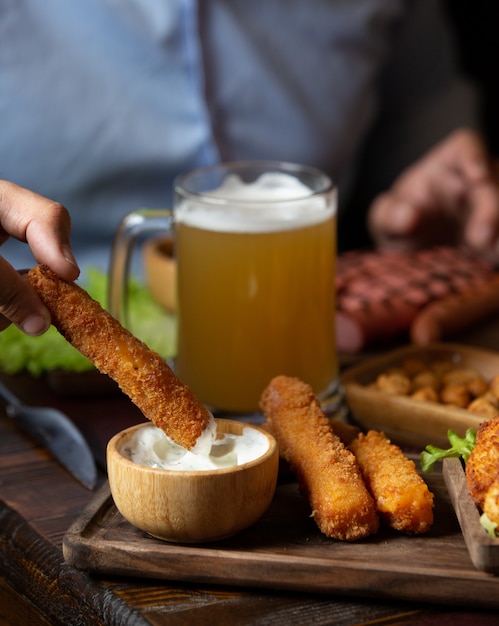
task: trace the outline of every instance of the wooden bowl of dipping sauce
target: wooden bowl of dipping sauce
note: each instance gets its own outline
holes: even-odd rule
[[[151,424],[140,424],[119,432],[108,442],[107,457],[109,484],[116,507],[128,522],[153,536],[166,541],[181,543],[195,543],[219,540],[233,535],[255,523],[267,509],[271,502],[276,488],[279,458],[277,444],[274,438],[260,427],[233,420],[216,419],[216,438],[209,457],[195,458],[199,456],[172,444],[161,431]],[[234,442],[242,443],[244,439],[244,450],[234,453]],[[200,462],[208,464],[207,468],[195,469]],[[235,453],[242,464],[234,464]]]

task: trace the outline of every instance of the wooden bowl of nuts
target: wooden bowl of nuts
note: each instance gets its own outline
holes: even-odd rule
[[[482,421],[499,414],[499,353],[452,343],[436,343],[428,346],[408,346],[368,360],[345,371],[341,378],[347,404],[355,421],[365,430],[373,429],[382,431],[396,443],[421,448],[429,444],[448,448],[447,431],[452,428],[462,437],[468,428],[477,429]]]

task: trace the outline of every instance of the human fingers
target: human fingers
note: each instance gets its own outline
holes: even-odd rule
[[[72,253],[70,242],[71,222],[69,212],[60,204],[24,188],[6,181],[0,181],[0,239],[4,240],[11,236],[17,239],[28,243],[37,262],[48,265],[52,270],[66,280],[74,280],[79,274],[79,269]]]
[[[469,215],[465,230],[465,241],[472,247],[497,255],[499,254],[499,161],[492,165],[493,176],[491,178],[473,186],[469,192]]]
[[[372,237],[377,246],[410,250],[439,242],[439,238],[448,239],[450,235],[450,226],[454,236],[462,218],[456,208],[463,205],[465,194],[465,187],[460,179],[452,172],[438,165],[434,166],[429,162],[413,168],[396,183],[392,188],[375,199],[368,213],[368,227]]]
[[[378,196],[371,205],[368,215],[368,227],[372,237],[378,246],[382,247],[387,244],[394,243],[402,237],[406,236],[413,231],[417,224],[418,218],[418,211],[412,203],[407,201],[396,193],[392,192],[387,192]]]
[[[480,183],[490,179],[492,175],[491,163],[489,157],[488,151],[483,137],[475,131],[468,129],[458,129],[451,134],[434,149],[434,156],[444,164],[462,176],[468,184]]]
[[[38,296],[36,292],[25,280],[4,258],[0,256],[0,331],[5,328],[12,322],[27,334],[35,336],[42,334],[50,327],[51,317],[49,312]]]
[[[438,233],[446,243],[458,243],[462,238],[470,205],[470,194],[475,189],[483,187],[483,195],[490,195],[491,178],[488,173],[483,179],[478,176],[485,171],[479,164],[485,163],[485,152],[479,137],[469,132],[460,131],[455,133],[431,151],[402,174],[395,182],[391,189],[375,199],[368,213],[368,227],[377,245],[384,246],[413,248],[440,242]],[[489,223],[482,219],[481,225]],[[484,208],[491,204],[489,199]],[[480,222],[472,227],[479,228]]]

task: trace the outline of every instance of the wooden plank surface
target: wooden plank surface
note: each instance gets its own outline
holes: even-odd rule
[[[318,626],[358,624],[440,624],[491,626],[497,623],[497,611],[430,604],[414,601],[400,602],[377,598],[354,598],[347,595],[235,586],[226,584],[152,579],[94,574],[76,569],[64,561],[62,551],[63,536],[96,495],[82,487],[41,448],[17,430],[0,409],[0,566],[0,619],[12,626],[19,624],[79,624],[88,622],[69,618],[78,615],[83,603],[89,602],[96,624],[146,624],[176,626],[207,624],[221,624],[291,626],[313,623]],[[78,423],[101,457],[107,438],[137,418],[137,414],[124,398],[83,398],[63,399],[50,393],[42,382],[17,379],[9,383],[25,398],[63,408]],[[2,598],[10,598],[18,608],[13,612]],[[102,472],[100,479],[104,485],[106,475]]]
[[[465,472],[460,459],[448,458],[443,460],[443,472],[444,480],[464,537],[472,561],[477,569],[493,573],[499,576],[499,538],[494,538],[488,535],[480,523],[480,513],[472,499],[466,481]]]
[[[96,573],[224,584],[364,597],[446,603],[499,609],[499,578],[479,572],[474,568],[454,513],[440,472],[434,472],[427,479],[436,497],[435,525],[428,534],[410,537],[385,528],[375,536],[359,542],[342,542],[329,539],[320,533],[310,515],[308,504],[302,498],[295,483],[279,485],[271,508],[256,525],[230,539],[203,545],[185,545],[163,542],[148,536],[125,521],[115,508],[107,483],[64,537],[64,553],[67,561],[76,567]]]

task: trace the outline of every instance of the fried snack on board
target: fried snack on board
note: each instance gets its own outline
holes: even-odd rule
[[[129,332],[81,287],[61,279],[46,266],[38,266],[28,271],[27,280],[35,289],[51,313],[52,323],[63,336],[95,365],[98,370],[110,376],[130,398],[148,419],[165,432],[174,442],[187,449],[192,449],[210,421],[211,414],[194,396],[188,387],[180,381],[162,358]]]
[[[378,512],[382,522],[390,527],[407,534],[421,534],[427,532],[433,523],[433,502],[434,496],[418,473],[414,462],[405,456],[399,447],[391,443],[384,433],[371,430],[366,434],[361,433],[348,445],[358,462],[365,482],[376,503]]]
[[[495,523],[499,525],[499,476],[491,485],[488,490],[485,496],[483,507],[483,513],[485,513],[490,521]]]
[[[288,462],[298,481],[301,493],[309,500],[314,518],[320,530],[329,537],[350,541],[366,537],[377,532],[379,523],[374,502],[365,485],[355,458],[333,431],[329,420],[323,413],[311,387],[298,379],[283,376],[273,378],[262,394],[261,404],[266,420],[266,427],[276,438],[281,456]]]
[[[466,463],[465,469],[467,485],[472,498],[477,506],[483,510],[488,491],[499,478],[499,414],[494,417],[481,423],[476,434],[476,438],[475,445]]]

